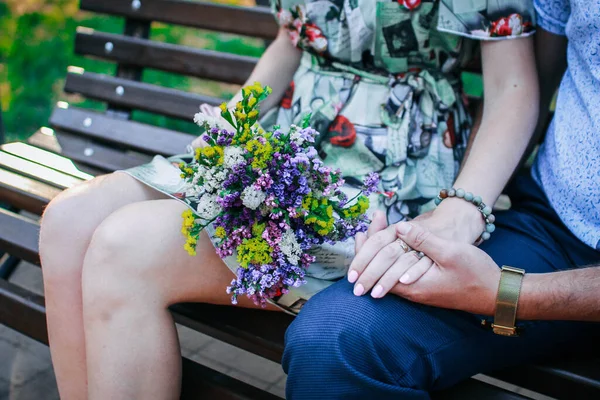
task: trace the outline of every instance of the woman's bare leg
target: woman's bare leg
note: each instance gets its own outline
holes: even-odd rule
[[[174,200],[159,200],[129,205],[112,214],[96,230],[85,259],[83,277],[84,320],[88,369],[89,399],[129,399],[179,399],[181,372],[180,351],[174,323],[167,307],[177,302],[203,302],[217,304],[230,304],[230,299],[224,290],[233,278],[233,274],[216,254],[214,248],[205,234],[199,240],[196,257],[189,256],[183,249],[184,239],[181,233],[181,214],[186,206]],[[254,305],[246,299],[239,304],[250,307]]]
[[[84,257],[94,231],[103,220],[116,210],[130,203],[155,199],[164,198],[162,194],[149,188],[124,173],[116,173],[96,178],[64,192],[52,201],[47,208],[42,219],[40,239],[40,253],[42,261],[50,348],[61,399],[66,400],[76,400],[85,399],[87,395],[85,350],[82,307],[81,278]]]

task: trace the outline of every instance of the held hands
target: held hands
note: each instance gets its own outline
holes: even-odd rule
[[[371,297],[379,298],[388,293],[395,294],[415,302],[439,307],[457,309],[479,314],[492,315],[495,307],[495,299],[501,270],[488,255],[472,245],[442,238],[436,235],[416,221],[409,223],[403,222],[388,227],[383,215],[378,214],[374,218],[367,235],[362,234],[356,238],[357,255],[351,265],[348,280],[355,283],[354,295],[362,295],[372,288]],[[397,239],[398,237],[415,250],[405,253]],[[417,255],[418,250],[428,255],[420,260]]]
[[[411,284],[416,281],[432,267],[433,261],[428,257],[419,258],[417,253],[413,252],[406,253],[402,247],[402,242],[396,241],[397,236],[393,226],[388,227],[385,216],[380,212],[376,212],[366,235],[361,233],[356,235],[355,257],[349,268],[348,279],[351,283],[355,283],[354,291],[355,295],[359,296],[373,289],[372,296],[377,298],[382,297],[399,281],[404,284]],[[433,211],[422,215],[412,221],[412,225],[418,225],[429,231],[434,232],[440,237],[464,243],[473,243],[480,235],[484,227],[483,220],[479,212],[473,205],[461,200],[448,199]],[[381,287],[374,286],[380,279],[383,279]]]

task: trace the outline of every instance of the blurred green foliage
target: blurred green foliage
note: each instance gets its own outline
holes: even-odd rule
[[[31,0],[24,2],[11,0],[0,3],[0,102],[8,141],[25,139],[47,123],[55,103],[60,99],[79,106],[102,110],[106,107],[103,103],[83,99],[79,96],[67,95],[62,92],[67,66],[74,65],[89,71],[113,75],[115,71],[115,64],[77,56],[73,52],[74,38],[77,26],[82,26],[109,33],[122,33],[125,19],[79,11],[77,0],[57,0],[45,1]],[[264,49],[264,41],[219,33],[153,23],[150,38],[170,43],[196,46],[214,50],[254,56],[259,56]],[[231,85],[225,85],[153,70],[145,70],[143,81],[172,88],[195,91],[225,98],[231,96],[237,88]],[[190,132],[197,132],[192,123],[143,112],[135,112],[133,119],[164,127]]]

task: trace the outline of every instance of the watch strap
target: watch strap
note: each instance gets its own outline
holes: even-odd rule
[[[498,290],[494,320],[492,327],[494,333],[505,336],[517,336],[517,330],[515,326],[518,301],[525,270],[508,266],[502,266],[501,271],[501,275]]]

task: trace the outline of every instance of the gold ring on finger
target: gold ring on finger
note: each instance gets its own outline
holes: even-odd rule
[[[402,239],[398,238],[397,237],[396,242],[398,242],[405,253],[409,252],[411,249]]]

